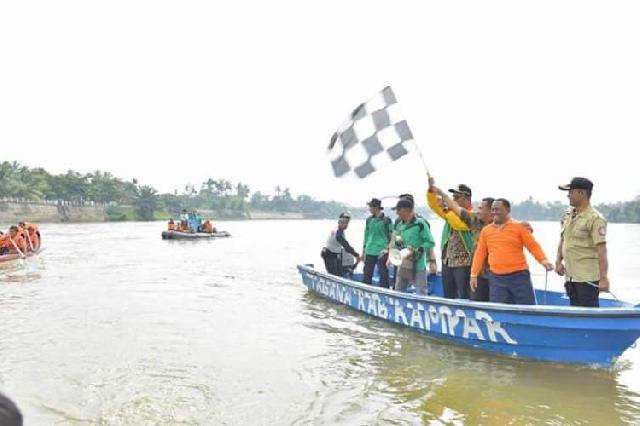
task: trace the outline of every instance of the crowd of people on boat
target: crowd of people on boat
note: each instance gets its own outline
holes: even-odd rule
[[[18,225],[12,225],[6,232],[0,231],[0,256],[4,255],[13,254],[25,255],[29,253],[35,253],[39,251],[41,246],[42,240],[38,225],[31,223],[20,222]]]
[[[554,271],[565,278],[565,290],[572,306],[598,307],[600,292],[609,292],[608,259],[606,246],[607,220],[590,204],[594,184],[588,179],[579,177],[558,188],[567,192],[570,206],[562,218],[555,263],[551,263],[544,250],[534,237],[531,224],[511,218],[511,204],[507,199],[486,197],[474,208],[471,188],[463,183],[446,192],[437,186],[434,179],[430,177],[426,195],[428,207],[445,222],[440,243],[440,258],[444,297],[452,299],[467,299],[512,304],[537,304],[525,251],[529,251],[548,273]],[[394,208],[398,218],[394,220],[385,215],[381,200],[374,198],[367,203],[371,215],[366,220],[362,250],[358,253],[344,236],[352,217],[345,213],[340,215],[337,229],[332,231],[321,253],[328,273],[344,277],[353,277],[353,272],[359,262],[364,262],[363,283],[372,284],[374,271],[377,267],[380,287],[390,288],[390,267],[395,273],[394,290],[403,292],[412,286],[418,295],[427,295],[427,273],[434,274],[438,272],[438,260],[434,249],[436,244],[428,221],[416,213],[414,198],[409,194],[401,194]]]
[[[211,219],[203,220],[201,216],[195,211],[189,212],[185,209],[184,209],[178,221],[171,218],[168,223],[168,231],[182,232],[187,233],[204,233],[213,234],[217,231]]]

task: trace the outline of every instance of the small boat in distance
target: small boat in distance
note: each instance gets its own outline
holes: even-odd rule
[[[170,231],[166,230],[162,232],[162,239],[168,240],[171,239],[183,239],[187,240],[194,239],[205,239],[224,238],[229,237],[232,235],[226,231],[222,231],[210,233],[196,232],[195,233],[176,231]]]
[[[421,334],[482,350],[525,359],[567,363],[590,364],[600,366],[610,366],[630,347],[634,345],[640,336],[640,306],[601,297],[601,308],[571,307],[564,293],[536,289],[536,295],[539,305],[514,305],[443,298],[441,276],[430,276],[429,281],[429,295],[425,296],[409,293],[403,293],[331,275],[314,269],[313,265],[298,265],[298,270],[306,287],[311,291],[329,299],[389,322],[409,327]]]
[[[223,238],[230,237],[229,233],[225,231],[218,231],[213,225],[210,219],[204,221],[196,211],[189,213],[184,209],[179,221],[169,220],[168,224],[168,229],[162,232],[162,239],[178,239],[185,240],[202,239]]]

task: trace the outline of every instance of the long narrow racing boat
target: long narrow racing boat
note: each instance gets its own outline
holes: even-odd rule
[[[640,338],[640,306],[615,300],[601,298],[601,308],[571,307],[563,293],[541,290],[535,290],[539,305],[512,305],[443,298],[441,276],[429,277],[429,296],[422,296],[412,293],[402,293],[327,274],[314,269],[313,265],[297,265],[304,284],[311,291],[365,313],[383,320],[409,327],[424,335],[483,350],[526,359],[568,363],[577,363],[609,366]]]
[[[224,238],[232,236],[227,231],[223,231],[211,233],[192,233],[176,231],[162,231],[162,239],[188,239],[186,240],[195,239],[201,239]]]
[[[25,253],[25,255],[23,256],[19,254],[9,254],[0,256],[0,271],[5,270],[14,269],[18,268],[24,264],[26,258],[36,256],[44,249],[38,249],[38,251]]]

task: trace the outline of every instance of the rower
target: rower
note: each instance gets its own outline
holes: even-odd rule
[[[322,250],[321,255],[325,263],[326,270],[330,274],[338,276],[343,276],[344,272],[343,264],[345,253],[358,259],[361,257],[353,248],[346,239],[344,233],[348,227],[350,222],[351,217],[348,213],[343,213],[339,216],[338,229],[332,230],[325,246]]]
[[[27,237],[30,244],[30,247],[33,252],[37,252],[41,246],[41,237],[37,225],[33,224],[27,224]]]
[[[189,217],[188,213],[186,209],[183,209],[181,214],[180,217],[180,225],[179,229],[182,231],[186,231],[187,230]]]
[[[0,231],[0,256],[3,255],[8,254],[9,250],[5,246],[5,241],[8,235],[6,234],[2,231]]]
[[[171,231],[175,231],[176,229],[176,223],[175,223],[173,218],[171,218],[168,223],[168,230]]]
[[[25,239],[20,235],[20,231],[18,227],[14,225],[10,227],[9,234],[5,238],[3,245],[4,248],[8,249],[8,253],[12,253],[23,254],[27,249],[27,245]]]
[[[208,233],[210,234],[214,232],[213,229],[213,225],[210,220],[206,220],[203,225],[202,228],[203,228],[203,232]]]
[[[27,246],[27,250],[33,252],[37,251],[37,245],[32,239],[30,235],[29,228],[32,224],[24,222],[20,222],[18,225],[20,232],[21,237],[25,239],[24,240]]]

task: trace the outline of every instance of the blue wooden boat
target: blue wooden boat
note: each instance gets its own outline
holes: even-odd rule
[[[601,308],[570,307],[565,295],[559,292],[536,290],[538,305],[512,305],[443,298],[441,276],[429,276],[429,296],[421,296],[414,293],[402,293],[358,282],[360,276],[354,276],[354,280],[334,276],[314,269],[313,265],[297,265],[304,284],[310,290],[327,298],[386,321],[409,327],[424,335],[483,350],[519,358],[554,362],[591,364],[608,367],[640,338],[640,306],[616,300],[601,298]]]

